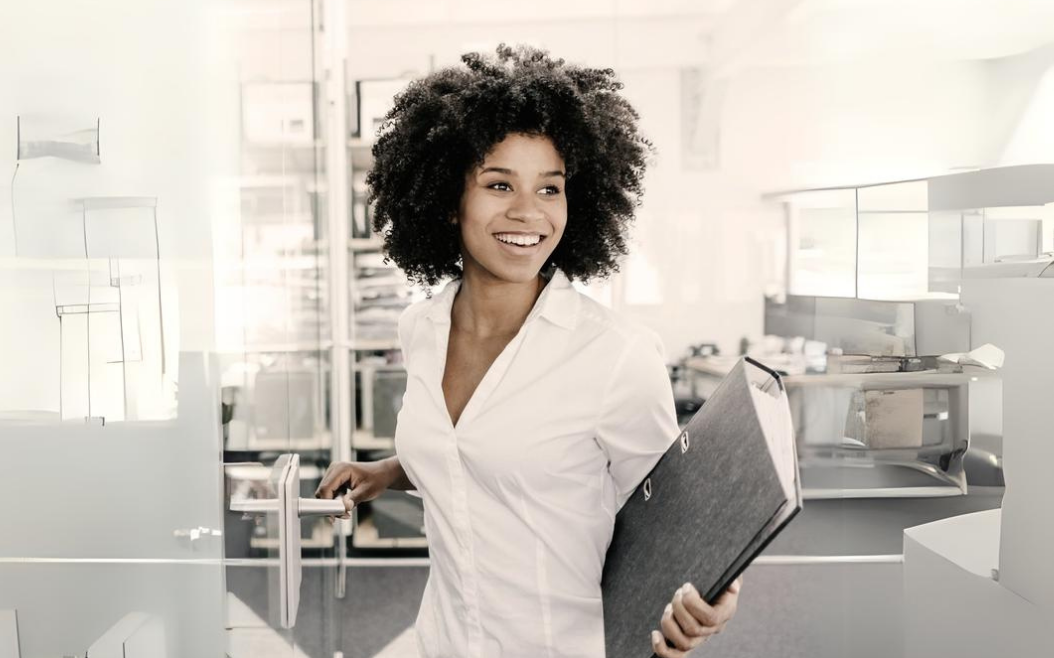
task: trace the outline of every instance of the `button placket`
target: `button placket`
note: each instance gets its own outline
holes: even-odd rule
[[[459,451],[457,447],[457,431],[451,431],[451,443],[447,458],[447,465],[450,476],[455,527],[454,531],[459,545],[458,558],[458,566],[461,572],[463,587],[463,601],[470,621],[468,642],[470,655],[478,657],[482,637],[481,618],[478,599],[478,582],[476,575],[474,555],[467,502],[467,490]]]

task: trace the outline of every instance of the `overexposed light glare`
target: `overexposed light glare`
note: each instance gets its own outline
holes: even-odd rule
[[[1004,165],[1054,162],[1054,123],[1051,119],[1054,115],[1054,66],[1043,75],[1030,101],[1003,152],[1000,164]]]

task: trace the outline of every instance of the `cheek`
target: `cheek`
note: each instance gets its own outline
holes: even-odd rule
[[[566,210],[563,214],[553,221],[553,226],[555,231],[558,236],[562,238],[566,231],[567,225],[567,217]]]
[[[493,239],[482,225],[478,225],[470,221],[460,223],[459,241],[461,250],[463,254],[468,254],[477,260],[482,257],[485,251],[496,247],[490,243]]]

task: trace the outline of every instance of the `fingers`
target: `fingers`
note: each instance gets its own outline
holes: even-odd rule
[[[333,499],[340,494],[346,513],[338,517],[331,516],[327,518],[332,524],[336,518],[350,519],[350,512],[355,504],[349,497],[349,488],[353,475],[353,470],[350,463],[338,462],[330,465],[325,474],[315,493],[316,498],[327,499]]]
[[[652,650],[660,658],[685,658],[688,652],[673,648],[668,646],[660,631],[652,631],[651,636]]]
[[[668,641],[674,645],[674,647],[682,651],[688,651],[695,647],[701,640],[701,638],[687,636],[673,615],[672,608],[672,604],[668,604],[661,619],[660,626],[663,634]]]
[[[738,599],[738,594],[727,591],[712,605],[706,603],[696,589],[691,584],[687,584],[682,595],[682,601],[686,609],[696,621],[706,628],[707,634],[713,634],[721,631],[726,623],[734,616]]]
[[[728,591],[733,593],[738,594],[741,588],[743,579],[742,574],[729,586]]]
[[[682,588],[682,602],[685,608],[691,615],[701,626],[711,628],[718,626],[723,621],[718,610],[704,601],[699,593],[691,584],[687,584],[686,588]]]
[[[713,605],[714,609],[718,611],[719,615],[726,623],[735,615],[738,605],[739,592],[741,587],[741,579],[737,578],[721,596],[717,600]]]
[[[714,621],[718,620],[719,610],[709,606],[702,608],[706,604],[690,584],[686,584],[675,592],[672,602],[666,608],[660,622],[661,632],[655,631],[652,639],[653,649],[658,656],[684,656],[724,628],[723,622],[712,625],[706,625],[696,618],[687,606],[686,599],[690,594],[695,595],[690,605],[705,618],[709,617]]]
[[[688,638],[700,637],[709,634],[705,628],[692,615],[685,606],[683,599],[684,592],[687,590],[687,586],[683,586],[676,591],[671,605],[673,616],[680,628]]]
[[[346,508],[349,513],[356,505],[373,499],[377,496],[371,495],[371,491],[369,483],[363,480],[344,494],[343,499]]]
[[[327,499],[332,499],[346,490],[352,476],[352,471],[349,463],[343,462],[338,462],[330,465],[322,479],[315,493],[316,498]]]

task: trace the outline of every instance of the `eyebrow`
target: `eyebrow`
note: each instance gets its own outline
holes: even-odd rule
[[[506,168],[496,167],[488,167],[481,170],[479,176],[489,172],[495,172],[511,176],[516,174],[511,170]],[[557,176],[566,178],[565,173],[559,170],[552,170],[554,171],[545,172],[540,176],[547,177]]]

